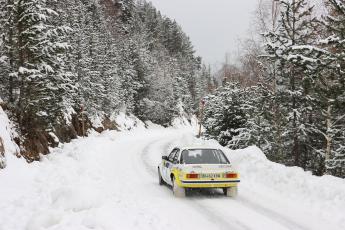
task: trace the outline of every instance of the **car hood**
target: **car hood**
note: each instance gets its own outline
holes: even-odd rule
[[[221,164],[223,165],[213,164],[193,164],[189,165],[182,165],[182,170],[187,173],[216,173],[229,172],[233,172],[233,167],[232,169],[231,165],[227,165]]]

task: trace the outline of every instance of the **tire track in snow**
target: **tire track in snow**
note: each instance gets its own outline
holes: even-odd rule
[[[191,204],[195,208],[200,212],[202,209],[202,212],[206,217],[208,219],[212,222],[215,222],[221,230],[227,230],[231,229],[231,230],[235,229],[242,230],[250,230],[252,229],[239,221],[233,218],[228,218],[230,217],[225,218],[220,216],[213,210],[197,201],[198,200],[192,199],[194,200],[190,200]]]
[[[250,200],[241,197],[241,198],[236,201],[239,202],[243,205],[253,210],[255,209],[256,212],[260,213],[265,216],[270,218],[283,225],[287,227],[292,230],[313,230],[309,228],[307,228],[291,220],[287,217],[280,214],[274,211]]]
[[[156,144],[156,143],[160,141],[160,139],[159,139],[152,141],[144,147],[142,151],[140,156],[144,166],[147,172],[152,176],[157,176],[156,174],[156,170],[152,167],[149,161],[149,157],[148,156],[150,152],[149,153],[150,148]]]

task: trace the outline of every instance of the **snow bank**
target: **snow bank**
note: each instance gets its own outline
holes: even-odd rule
[[[144,122],[132,114],[127,114],[123,112],[118,113],[120,114],[112,115],[110,120],[114,120],[117,124],[120,131],[128,131],[136,129],[159,129],[163,128],[162,126],[151,122],[152,121],[146,121]],[[186,116],[181,116],[173,119],[171,127],[178,129],[192,129],[196,131],[198,128],[198,120],[196,116],[192,116],[189,120]]]
[[[323,220],[328,220],[345,230],[345,217],[344,213],[345,201],[345,179],[327,175],[321,177],[315,176],[299,167],[289,167],[270,161],[258,147],[254,146],[238,150],[232,150],[222,147],[216,140],[201,140],[187,137],[173,144],[180,145],[207,146],[222,149],[227,155],[236,171],[240,172],[241,177],[240,190],[240,198],[242,202],[249,203],[253,200],[264,207],[277,205],[283,208],[288,209],[287,207],[302,206],[299,211],[307,213],[310,211],[317,213],[317,217]],[[307,216],[301,216],[300,222],[306,221]],[[285,215],[295,216],[291,212]],[[321,227],[314,227],[316,229]]]
[[[198,126],[198,120],[196,116],[194,115],[189,119],[188,120],[186,116],[182,116],[174,118],[172,122],[172,127],[177,128],[191,128],[196,129]]]
[[[102,197],[102,191],[98,189],[91,186],[80,186],[76,187],[72,186],[64,186],[55,190],[51,193],[51,197],[53,206],[57,209],[62,209],[66,211],[72,211],[77,212],[97,207],[103,202]]]
[[[172,122],[172,126],[176,128],[184,127],[186,126],[190,126],[190,123],[186,117],[176,117],[178,118],[174,118]]]
[[[279,194],[280,199],[285,197],[286,200],[293,200],[305,204],[312,210],[318,210],[320,214],[326,219],[331,219],[341,224],[345,227],[345,217],[344,212],[339,212],[339,210],[344,210],[345,204],[345,180],[343,179],[328,175],[320,177],[314,176],[298,167],[287,167],[283,165],[269,161],[264,154],[259,148],[253,146],[245,149],[233,151],[227,149],[226,151],[229,157],[235,166],[241,173],[241,187],[253,187],[267,194]]]
[[[13,140],[14,132],[13,132],[11,123],[7,116],[3,110],[0,105],[0,137],[1,141],[0,145],[4,145],[0,148],[0,152],[2,148],[4,149],[4,153],[6,157],[4,158],[3,158],[0,153],[0,167],[1,165],[5,166],[6,164],[6,158],[7,158],[16,154],[19,150],[18,146],[17,146]],[[1,104],[1,100],[0,98],[0,102]]]
[[[233,151],[222,147],[216,142],[196,139],[194,126],[182,126],[182,128],[163,128],[157,125],[140,123],[134,117],[123,114],[116,120],[124,130],[132,129],[124,132],[106,131],[100,134],[95,132],[86,138],[80,138],[54,149],[50,155],[42,157],[42,161],[27,164],[22,159],[11,162],[5,170],[0,171],[0,230],[28,230],[51,229],[59,230],[90,229],[144,229],[214,229],[285,229],[310,229],[317,230],[330,229],[334,230],[345,229],[345,217],[343,213],[345,205],[345,181],[331,176],[317,177],[295,167],[288,167],[268,161],[260,149],[254,147]],[[195,196],[180,200],[174,199],[170,187],[158,186],[156,170],[162,154],[168,152],[172,147],[183,145],[205,145],[222,148],[242,176],[237,200],[227,198],[221,195],[211,196]],[[236,228],[236,222],[244,226]]]
[[[185,145],[204,145],[221,149],[226,153],[232,164],[235,170],[239,172],[241,176],[240,191],[240,200],[244,203],[250,203],[254,201],[265,209],[268,207],[281,206],[281,208],[287,210],[292,207],[301,206],[298,211],[307,213],[310,211],[317,213],[316,217],[325,220],[329,221],[336,226],[341,226],[341,229],[345,229],[345,217],[344,213],[345,201],[345,179],[327,175],[321,177],[315,176],[299,167],[289,167],[270,161],[258,147],[254,146],[239,150],[232,150],[222,147],[216,140],[203,140],[183,138],[186,140],[180,140],[180,144]],[[301,222],[305,221],[309,218],[305,216],[300,216],[301,220],[295,220]],[[286,210],[286,216],[297,216],[289,210],[289,214]],[[320,225],[314,229],[322,228]]]
[[[102,120],[102,116],[103,118],[104,114],[97,114],[91,117],[90,118],[91,123],[93,126],[98,128],[99,127],[103,127]]]
[[[145,129],[146,127],[145,123],[140,120],[136,117],[134,115],[130,114],[129,115],[123,112],[120,112],[119,114],[115,116],[112,120],[114,119],[118,126],[119,130],[123,131],[128,130],[137,129],[137,128],[141,129]]]

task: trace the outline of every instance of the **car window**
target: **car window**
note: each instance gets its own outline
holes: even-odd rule
[[[190,149],[188,150],[184,150],[182,153],[181,159],[181,163],[188,164],[228,164],[230,163],[223,152],[221,150],[213,149]]]
[[[173,162],[176,162],[178,159],[180,150],[178,149],[177,148],[175,155],[173,157]]]
[[[170,159],[168,160],[172,162],[177,151],[177,149],[172,149],[174,150],[170,153],[168,159]]]

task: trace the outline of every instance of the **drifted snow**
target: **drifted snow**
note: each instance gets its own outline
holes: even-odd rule
[[[121,112],[115,117],[115,121],[118,125],[118,128],[121,130],[130,130],[134,128],[146,129],[145,128],[145,124],[140,120],[133,115],[131,114],[127,114],[123,112]]]
[[[198,118],[196,116],[192,116],[190,119],[190,121],[185,117],[187,116],[180,116],[182,117],[178,117],[172,120],[172,126],[178,128],[182,128],[189,127],[193,129],[194,127],[198,127]]]
[[[61,230],[78,230],[97,229],[101,230],[128,229],[150,230],[155,229],[239,229],[306,230],[345,229],[345,219],[342,211],[345,206],[345,181],[331,176],[315,177],[297,168],[290,168],[268,161],[261,151],[255,147],[234,151],[224,149],[232,162],[233,166],[239,170],[242,179],[238,198],[233,199],[223,196],[220,191],[195,193],[184,199],[174,198],[170,187],[159,186],[156,173],[161,156],[176,145],[195,145],[199,144],[220,147],[217,142],[195,140],[196,127],[184,127],[164,129],[157,126],[149,129],[139,128],[121,132],[110,131],[75,140],[56,149],[41,161],[28,165],[21,161],[11,161],[6,169],[0,172],[0,230],[38,230],[42,229]],[[123,116],[121,120],[129,123],[129,119]]]
[[[104,116],[104,114],[96,114],[90,118],[91,122],[94,127],[103,127],[102,120]]]
[[[287,201],[293,200],[305,205],[305,208],[317,211],[319,218],[330,220],[335,223],[339,223],[345,230],[345,216],[344,212],[345,198],[345,180],[331,176],[316,177],[298,167],[288,167],[267,160],[266,156],[256,147],[250,147],[246,149],[235,151],[236,154],[230,154],[231,159],[236,163],[240,172],[244,172],[242,176],[243,183],[240,185],[251,187],[255,185],[263,191],[267,191],[267,194],[272,194],[273,199]],[[273,193],[277,193],[277,197],[273,197]],[[299,218],[306,218],[306,215]]]
[[[7,116],[3,110],[1,106],[0,107],[0,136],[3,142],[5,153],[6,159],[10,158],[15,158],[14,156],[19,150],[18,146],[15,144],[13,140],[13,136],[17,134],[13,133],[12,125],[10,121]],[[0,161],[6,161],[5,160],[5,159],[1,159],[1,155],[0,157]],[[0,102],[2,102],[1,98],[0,97]]]

